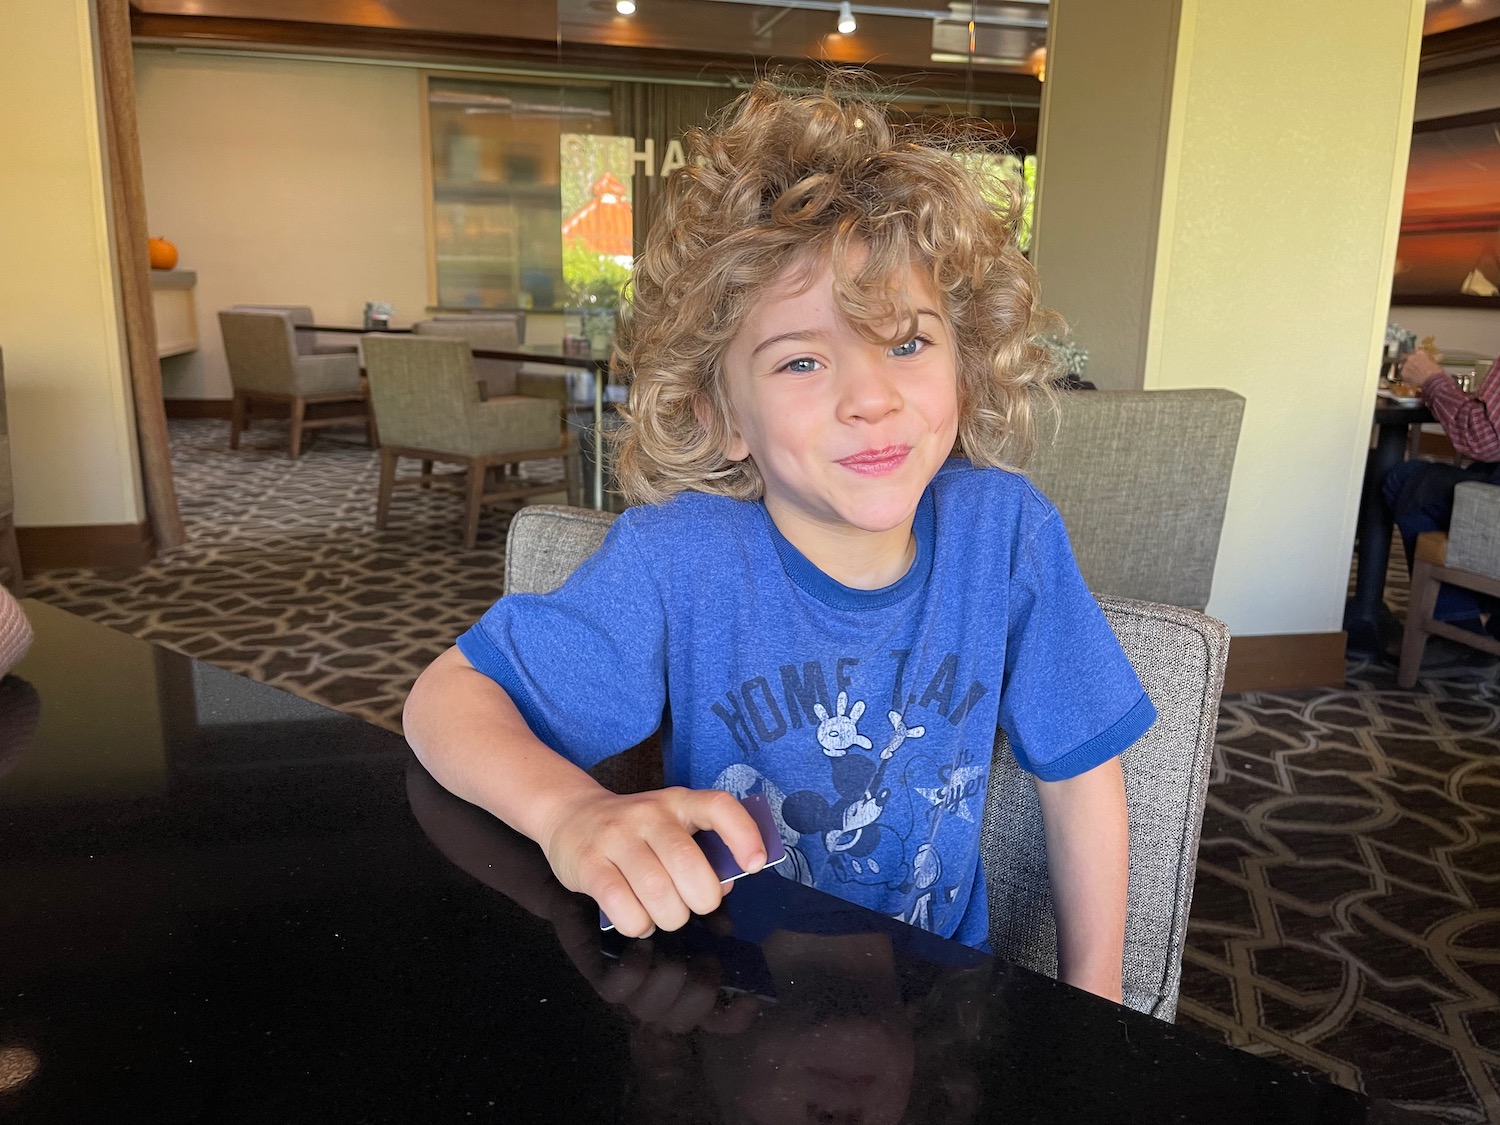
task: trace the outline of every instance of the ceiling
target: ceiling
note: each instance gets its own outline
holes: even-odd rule
[[[940,93],[960,93],[976,107],[989,100],[1027,117],[1038,111],[1041,87],[1035,75],[1036,50],[1046,42],[1047,0],[851,0],[858,27],[848,35],[836,31],[838,0],[638,0],[633,16],[618,15],[614,0],[130,0],[136,41],[431,59],[473,59],[587,72],[663,77],[745,76],[772,62],[815,60],[862,64],[893,78],[920,73],[922,88]],[[1500,0],[1426,0],[1422,72],[1466,67],[1500,59]]]

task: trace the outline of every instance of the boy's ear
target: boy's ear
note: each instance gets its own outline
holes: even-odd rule
[[[727,431],[721,452],[727,460],[735,462],[747,459],[749,455],[748,447],[741,436],[732,416],[727,414],[722,420],[716,419],[713,406],[704,395],[699,394],[694,397],[693,406],[696,419],[706,434],[712,434],[721,429]],[[715,424],[722,421],[722,426]]]

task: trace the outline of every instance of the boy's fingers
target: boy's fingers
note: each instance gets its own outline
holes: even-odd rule
[[[662,866],[670,876],[677,894],[691,912],[702,915],[708,914],[717,908],[722,898],[722,890],[717,877],[700,847],[685,830],[679,828],[652,839],[651,844]],[[664,925],[664,928],[673,929],[678,927]]]
[[[638,903],[649,915],[650,923],[664,930],[680,929],[690,918],[690,907],[685,903],[673,872],[663,862],[658,853],[647,840],[633,839],[622,844],[612,859],[629,883],[629,888]],[[618,919],[605,907],[605,911],[620,930],[630,936],[643,936],[643,932],[630,932],[621,927]],[[689,839],[688,844],[696,850],[696,846]],[[698,858],[707,867],[699,851]]]
[[[718,833],[743,870],[754,873],[766,864],[766,849],[754,818],[732,794],[721,790],[683,790],[681,814],[693,830],[710,829]]]

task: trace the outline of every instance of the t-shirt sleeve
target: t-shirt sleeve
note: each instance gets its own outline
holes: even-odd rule
[[[512,594],[501,598],[456,643],[470,663],[505,689],[538,739],[584,769],[640,742],[660,727],[666,698],[666,614],[628,514],[614,523],[600,548],[559,589],[547,594]]]
[[[1156,713],[1125,653],[1079,572],[1060,516],[1050,507],[1017,550],[1013,563],[1009,620],[999,717],[1020,766],[1045,781],[1075,777],[1120,754],[1155,722]]]

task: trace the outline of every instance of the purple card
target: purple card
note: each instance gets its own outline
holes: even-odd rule
[[[767,854],[766,869],[786,859],[785,846],[780,837],[768,799],[761,794],[741,799],[741,804],[751,815],[759,830]],[[711,830],[701,830],[692,837],[699,845],[721,883],[731,882],[749,873],[741,868],[727,845],[717,833]],[[599,917],[601,930],[611,930],[613,925],[601,909]]]

